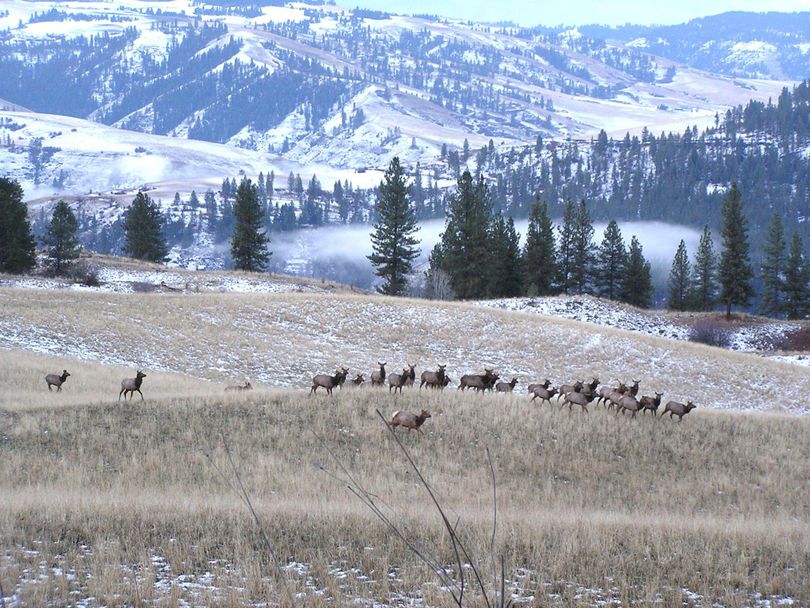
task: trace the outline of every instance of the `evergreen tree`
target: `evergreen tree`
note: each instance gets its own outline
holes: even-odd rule
[[[594,249],[593,237],[594,229],[586,203],[583,199],[577,208],[572,236],[572,277],[573,285],[580,294],[590,291],[591,279],[593,275]]]
[[[164,262],[168,253],[168,249],[162,229],[163,220],[159,206],[147,195],[139,190],[126,214],[124,221],[125,239],[126,237],[125,251],[133,258],[155,262]]]
[[[31,271],[36,266],[35,244],[28,215],[27,205],[23,201],[23,191],[18,182],[5,178],[0,178],[0,272],[18,274]]]
[[[525,285],[526,293],[532,295],[550,295],[556,292],[555,287],[558,274],[555,241],[553,226],[549,216],[546,202],[535,198],[530,211],[526,242],[524,250],[525,272]]]
[[[207,228],[208,232],[213,234],[216,230],[217,218],[217,207],[215,193],[210,189],[206,191],[204,196],[205,206],[207,217]]]
[[[486,297],[489,284],[489,232],[491,213],[491,203],[488,189],[482,177],[476,183],[468,170],[459,177],[457,191],[450,196],[445,230],[440,241],[442,246],[441,269],[449,275],[453,291],[459,299],[470,299]]]
[[[769,226],[764,249],[764,258],[761,265],[762,277],[762,296],[761,309],[764,314],[774,316],[781,314],[782,310],[782,301],[786,252],[786,246],[785,237],[780,215],[775,213]]]
[[[804,251],[802,240],[798,233],[794,233],[791,241],[789,253],[785,265],[784,299],[783,309],[789,319],[804,319],[810,312],[810,264]]]
[[[558,246],[558,260],[557,265],[559,272],[559,284],[566,295],[575,284],[574,279],[574,239],[576,219],[577,213],[573,201],[569,200],[566,203],[562,223],[558,228],[559,235]]]
[[[723,202],[721,211],[722,219],[722,227],[721,234],[723,241],[723,247],[718,268],[718,277],[721,287],[720,300],[726,305],[726,318],[731,319],[731,309],[733,305],[746,306],[753,294],[752,284],[753,272],[749,258],[749,246],[747,232],[747,221],[742,211],[742,197],[737,185],[733,183]]]
[[[198,197],[196,191],[192,190],[191,194],[190,195],[189,204],[192,210],[196,210],[200,205]]]
[[[668,308],[679,311],[684,311],[689,308],[689,304],[691,266],[684,240],[681,240],[674,257],[668,282],[669,289]]]
[[[231,242],[231,255],[235,269],[256,272],[265,270],[270,256],[267,247],[269,240],[265,232],[261,231],[263,224],[263,212],[258,199],[258,190],[246,177],[240,184],[237,190],[235,203],[233,209],[235,224]]]
[[[339,179],[334,183],[333,192],[333,198],[338,208],[338,214],[341,222],[345,224],[349,218],[350,208],[350,203],[349,199],[345,194],[344,189]]]
[[[705,312],[713,308],[717,297],[716,268],[716,256],[710,230],[707,224],[704,228],[695,257],[694,265],[692,267],[691,287],[688,299],[690,308]]]
[[[493,297],[516,297],[521,294],[523,279],[523,266],[520,252],[519,237],[515,229],[514,222],[511,217],[505,220],[499,213],[492,222],[490,239],[491,243],[490,247],[491,263],[490,271],[491,279],[489,295]]]
[[[653,290],[650,263],[644,258],[641,244],[634,234],[632,238],[623,274],[620,299],[625,302],[638,307],[645,308],[649,307]]]
[[[79,257],[81,247],[77,236],[78,224],[76,217],[66,202],[61,200],[56,205],[53,211],[52,218],[48,226],[47,232],[43,239],[43,243],[48,249],[49,264],[54,273],[58,275],[64,274],[69,268],[72,262]]]
[[[376,220],[371,237],[373,252],[368,258],[376,269],[375,273],[385,281],[378,288],[379,293],[397,296],[405,295],[408,287],[408,276],[412,271],[412,262],[419,255],[418,240],[412,237],[418,230],[415,214],[408,198],[408,188],[405,182],[405,176],[398,157],[394,157],[389,166],[379,187],[379,194],[375,209]]]
[[[610,300],[614,300],[619,296],[622,278],[627,256],[626,247],[619,227],[615,220],[611,220],[605,230],[602,241],[598,249],[596,258],[595,271],[598,292],[601,296],[606,297]]]

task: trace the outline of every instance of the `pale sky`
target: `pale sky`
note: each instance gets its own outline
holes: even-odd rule
[[[434,14],[477,21],[511,21],[525,25],[568,25],[597,24],[618,25],[629,23],[646,25],[681,23],[697,17],[712,15],[728,11],[752,11],[756,12],[775,11],[785,12],[810,11],[810,0],[680,0],[676,2],[669,0],[658,1],[642,0],[516,0],[414,0],[403,2],[387,0],[338,0],[338,4],[353,8],[357,6],[377,9],[400,14]]]

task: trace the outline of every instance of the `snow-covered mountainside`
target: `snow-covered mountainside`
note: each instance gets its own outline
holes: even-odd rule
[[[617,137],[646,127],[655,133],[712,123],[717,113],[748,100],[776,98],[787,81],[784,71],[757,72],[758,80],[713,74],[645,50],[644,45],[584,36],[579,30],[547,29],[530,30],[426,17],[406,17],[365,10],[293,3],[282,6],[226,7],[187,0],[172,0],[155,5],[134,0],[70,3],[9,0],[0,14],[3,89],[1,106],[28,109],[36,113],[68,115],[144,133],[217,142],[310,165],[327,165],[351,170],[382,166],[395,154],[410,164],[432,162],[446,145],[460,150],[466,138],[473,151],[493,140],[498,147],[533,142],[536,137],[591,137],[602,129]],[[32,182],[30,174],[6,155],[10,146],[25,150],[33,137],[41,137],[44,148],[60,148],[53,156],[66,175],[57,173],[43,183],[56,182],[67,194],[114,187],[139,173],[145,183],[159,182],[176,169],[172,160],[154,152],[157,144],[132,146],[147,149],[101,185],[71,161],[77,156],[91,160],[111,152],[102,145],[91,152],[83,142],[48,135],[65,130],[51,125],[54,117],[3,115],[1,164],[9,174]],[[99,131],[111,143],[131,136]],[[77,125],[78,139],[93,142]],[[252,163],[267,162],[263,154],[254,154]],[[224,177],[220,165],[209,179]],[[728,39],[745,34],[729,30]]]

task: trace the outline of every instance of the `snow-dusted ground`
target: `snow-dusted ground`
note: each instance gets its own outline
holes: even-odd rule
[[[691,326],[687,317],[652,310],[646,311],[589,296],[556,296],[550,297],[499,299],[480,301],[477,305],[568,319],[640,332],[648,335],[686,341],[690,339]],[[765,347],[776,345],[783,341],[786,335],[797,328],[797,324],[777,321],[769,321],[737,326],[730,329],[730,350],[761,353],[773,359],[810,367],[810,353],[789,355],[785,354],[771,355]]]

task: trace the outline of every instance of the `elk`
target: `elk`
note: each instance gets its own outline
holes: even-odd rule
[[[620,410],[623,416],[626,411],[632,412],[632,417],[635,418],[638,411],[642,409],[641,403],[633,396],[627,394],[618,401],[616,412],[617,416]]]
[[[252,390],[253,387],[249,381],[247,381],[242,385],[229,385],[224,389],[227,391],[239,391]]]
[[[317,388],[322,387],[326,389],[328,395],[332,395],[332,391],[334,387],[342,385],[346,378],[348,373],[348,368],[337,368],[334,376],[330,376],[327,374],[320,374],[313,377],[310,395],[317,392]]]
[[[615,388],[604,386],[598,390],[599,397],[597,400],[597,405],[602,404],[607,406],[610,394],[614,392],[618,392],[619,394],[623,394],[627,389],[626,385],[620,381],[619,386]]]
[[[357,374],[357,376],[351,381],[352,385],[356,386],[360,386],[364,381],[365,383],[364,375],[362,374]]]
[[[574,392],[581,392],[584,385],[582,380],[576,382],[572,385],[563,385],[559,387],[558,400],[563,397],[569,393]]]
[[[141,370],[137,370],[135,378],[130,378],[122,380],[121,385],[121,389],[118,400],[120,401],[122,394],[126,401],[126,394],[129,393],[131,401],[133,393],[137,391],[140,395],[143,402],[144,398],[140,388],[144,379],[147,376]]]
[[[49,374],[45,376],[45,380],[47,384],[49,391],[51,391],[53,386],[57,386],[57,392],[62,391],[61,386],[71,374],[64,370],[61,375],[53,374]]]
[[[572,411],[572,405],[576,404],[581,406],[583,413],[589,413],[587,406],[595,397],[595,393],[587,394],[583,392],[572,391],[565,395],[563,402],[560,409],[562,409],[567,403],[569,407],[569,411]]]
[[[406,375],[405,382],[405,386],[410,387],[414,386],[415,380],[415,365],[407,364],[409,369],[408,373]]]
[[[528,385],[527,389],[529,394],[532,394],[536,388],[548,389],[551,383],[547,378],[543,383],[532,383]]]
[[[669,401],[665,406],[664,410],[660,416],[663,417],[668,411],[671,419],[675,415],[679,415],[679,422],[682,421],[683,416],[689,413],[693,409],[697,407],[693,402],[689,401],[685,405],[681,403],[673,401]]]
[[[393,415],[390,424],[391,428],[394,429],[399,426],[407,427],[409,434],[411,430],[416,430],[423,434],[420,428],[427,418],[431,417],[430,413],[423,409],[419,415],[410,412],[396,411]]]
[[[618,412],[619,405],[622,398],[627,395],[630,395],[630,388],[625,387],[625,391],[621,392],[614,390],[610,392],[605,402],[609,410],[614,408],[615,405]]]
[[[385,362],[382,363],[378,362],[380,369],[376,371],[371,374],[371,380],[372,386],[383,386],[386,378]]]
[[[589,396],[595,393],[598,386],[600,382],[598,378],[593,378],[591,383],[583,385],[580,392],[582,392]]]
[[[466,390],[466,388],[472,388],[477,391],[482,391],[491,388],[492,384],[500,377],[491,370],[493,369],[485,368],[485,374],[466,374],[461,377],[457,390]]]
[[[431,388],[437,388],[441,389],[446,386],[445,379],[445,375],[446,365],[439,365],[437,371],[423,371],[420,377],[421,381],[420,385],[420,389],[425,385]]]
[[[402,374],[395,374],[393,373],[388,375],[389,387],[389,393],[393,390],[395,394],[398,389],[401,395],[403,386],[405,385],[410,371],[408,367],[403,369]]]
[[[649,410],[655,416],[660,405],[663,393],[655,392],[655,397],[643,396],[641,397],[640,402],[642,406],[642,414]]]
[[[535,389],[529,392],[533,395],[531,401],[533,401],[539,397],[542,403],[544,401],[548,401],[551,405],[550,399],[556,395],[557,395],[557,388],[545,388],[541,385],[535,385]]]
[[[510,382],[498,382],[495,386],[496,392],[512,392],[514,388],[518,381],[518,378],[513,377]]]
[[[633,385],[629,387],[629,395],[633,397],[635,397],[637,394],[639,390],[639,381],[637,380],[633,380]]]

